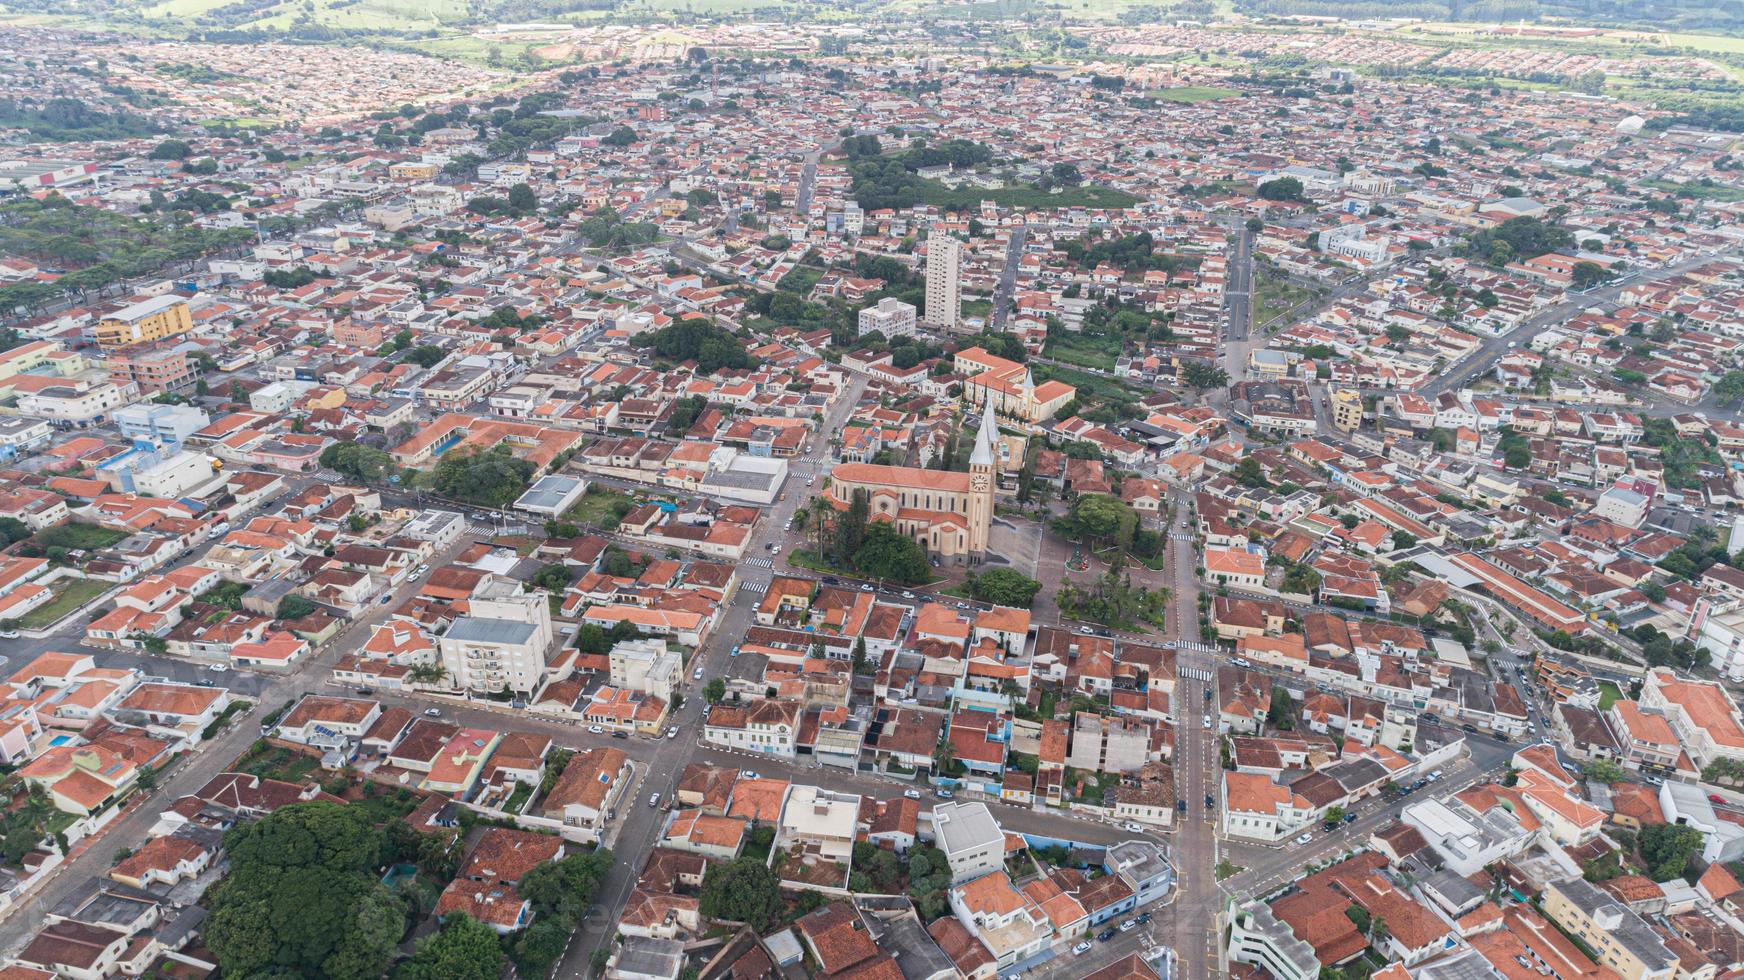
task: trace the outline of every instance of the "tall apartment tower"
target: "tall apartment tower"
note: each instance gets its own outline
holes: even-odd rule
[[[960,274],[962,245],[948,234],[934,231],[930,234],[927,243],[927,261],[925,307],[925,321],[946,330],[958,328],[961,320],[961,295]]]

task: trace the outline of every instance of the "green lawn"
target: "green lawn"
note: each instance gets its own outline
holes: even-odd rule
[[[1621,691],[1615,684],[1608,682],[1599,682],[1600,697],[1598,704],[1599,710],[1604,711],[1609,710],[1615,702],[1622,697]]]
[[[613,490],[596,487],[590,489],[574,506],[564,513],[563,520],[578,523],[601,526],[608,517],[615,516],[612,507],[614,502],[620,500],[631,501],[629,495]]]
[[[19,627],[26,629],[40,629],[49,626],[93,600],[111,587],[112,583],[85,579],[64,579],[54,585],[55,596],[50,602],[31,611],[18,620]]]
[[[920,201],[947,210],[970,210],[978,208],[983,201],[994,200],[1000,207],[1038,209],[1081,207],[1104,208],[1125,208],[1139,202],[1139,198],[1126,192],[1111,188],[1089,185],[1063,189],[1058,193],[1051,193],[1032,187],[1011,187],[994,190],[966,187],[954,190],[934,181],[923,181],[924,188]]]
[[[802,265],[796,267],[784,276],[777,284],[777,288],[805,297],[809,294],[824,274],[824,269]]]
[[[1144,96],[1159,100],[1190,104],[1239,97],[1240,93],[1230,89],[1206,86],[1189,86],[1183,87],[1158,89],[1147,91]]]

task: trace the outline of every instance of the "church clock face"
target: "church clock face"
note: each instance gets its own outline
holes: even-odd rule
[[[976,474],[971,479],[971,485],[972,489],[978,492],[987,490],[989,484],[988,477],[984,474]]]

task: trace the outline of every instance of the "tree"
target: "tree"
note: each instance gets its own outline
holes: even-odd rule
[[[557,594],[563,593],[567,588],[572,578],[570,570],[566,565],[560,562],[545,565],[534,574],[530,584]]]
[[[1744,371],[1727,371],[1712,387],[1713,394],[1720,405],[1729,404],[1744,396]]]
[[[1587,778],[1609,785],[1624,781],[1625,774],[1621,766],[1609,759],[1597,759],[1587,764],[1585,771]]]
[[[155,160],[184,160],[190,155],[191,149],[186,142],[176,139],[168,139],[158,143],[149,154],[149,158]]]
[[[444,918],[441,931],[420,943],[417,953],[396,972],[396,980],[497,980],[502,970],[503,954],[495,930],[462,912],[454,912]]]
[[[745,923],[760,933],[779,919],[783,905],[777,879],[771,870],[755,858],[743,857],[729,863],[713,865],[706,871],[700,895],[700,912],[705,917]]]
[[[1304,187],[1300,180],[1294,177],[1283,177],[1260,184],[1257,189],[1258,196],[1268,201],[1304,201]]]
[[[1581,261],[1576,263],[1571,272],[1571,287],[1577,290],[1583,290],[1607,281],[1611,277],[1611,273],[1598,263],[1587,261]]]
[[[630,127],[626,125],[620,125],[615,128],[601,141],[608,145],[621,147],[630,145],[638,140],[638,134]]]
[[[507,202],[510,209],[519,214],[531,214],[539,208],[539,201],[537,196],[526,183],[517,183],[510,188],[507,198]]]
[[[1292,730],[1295,722],[1295,705],[1287,689],[1280,685],[1274,685],[1271,690],[1271,698],[1267,716],[1268,722],[1273,728],[1284,731]]]
[[[1210,362],[1188,361],[1182,370],[1181,380],[1196,391],[1225,387],[1231,382],[1226,370]]]
[[[562,955],[568,943],[570,928],[552,919],[540,919],[523,932],[515,945],[514,957],[521,974],[537,977],[549,976],[550,970]]]
[[[1139,522],[1137,514],[1129,504],[1106,494],[1084,494],[1074,500],[1067,516],[1054,520],[1054,530],[1069,539],[1084,541],[1094,547],[1115,547],[1123,550],[1130,547]]]
[[[710,704],[715,704],[721,701],[725,695],[725,681],[719,676],[708,680],[704,690],[705,700]]]
[[[979,575],[971,575],[966,583],[969,592],[976,599],[1000,605],[1024,608],[1029,608],[1041,586],[1039,582],[1010,569],[998,568]]]
[[[531,903],[537,915],[558,920],[571,925],[577,923],[611,869],[612,853],[609,849],[597,848],[591,851],[574,852],[557,861],[543,862],[524,874],[516,887],[520,895]]]
[[[1346,812],[1343,806],[1335,805],[1329,809],[1325,815],[1325,822],[1330,823],[1336,823],[1340,822],[1344,819]]]
[[[852,565],[863,576],[908,585],[923,584],[932,578],[925,551],[917,542],[886,524],[880,523],[867,528],[863,542],[853,556]]]
[[[1700,853],[1703,845],[1703,835],[1699,829],[1683,825],[1653,824],[1642,827],[1637,836],[1638,851],[1649,866],[1648,876],[1657,882],[1666,882],[1685,874],[1695,856]]]
[[[499,444],[483,452],[469,452],[458,448],[449,450],[441,456],[435,469],[432,485],[439,492],[455,498],[495,507],[507,506],[524,493],[536,468],[533,462],[515,457],[507,444]]]

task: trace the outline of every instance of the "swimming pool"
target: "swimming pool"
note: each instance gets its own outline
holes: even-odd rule
[[[71,743],[74,739],[73,735],[59,734],[50,739],[49,744],[52,747],[57,747]]]

